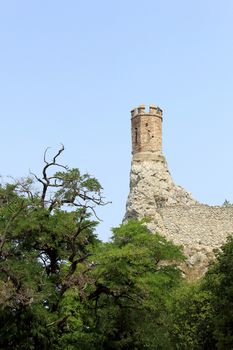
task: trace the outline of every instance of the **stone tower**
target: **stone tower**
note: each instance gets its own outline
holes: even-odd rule
[[[131,111],[132,149],[132,153],[136,159],[139,157],[143,158],[143,153],[146,158],[146,154],[161,153],[162,151],[162,110],[158,107],[151,105],[149,107],[149,112],[145,111],[145,105],[140,105],[139,107],[134,109]]]
[[[149,113],[143,104],[131,111],[131,125],[132,147],[132,160],[130,178],[130,191],[126,207],[126,214],[125,218],[149,216],[155,214],[156,209],[164,206],[176,204],[182,204],[189,205],[197,202],[181,187],[174,184],[168,169],[167,163],[162,151],[162,128],[163,114],[162,110],[154,105],[149,105]]]
[[[176,185],[173,181],[168,168],[166,160],[162,152],[162,126],[163,114],[161,108],[150,105],[148,113],[144,105],[141,105],[131,111],[132,153],[132,159],[130,175],[130,190],[126,206],[126,213],[123,221],[133,218],[141,219],[148,216],[152,221],[147,225],[152,232],[159,232],[175,243],[183,246],[184,252],[187,257],[187,261],[182,268],[189,278],[193,279],[201,275],[205,272],[209,262],[214,257],[213,250],[220,247],[228,235],[233,234],[233,206],[227,207],[210,206],[198,203],[191,195],[181,187]]]

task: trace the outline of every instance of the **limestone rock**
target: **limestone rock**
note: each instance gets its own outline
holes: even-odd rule
[[[153,160],[138,161],[132,160],[130,179],[130,191],[126,206],[126,213],[125,220],[132,218],[141,218],[146,216],[151,217],[156,217],[158,213],[158,209],[168,206],[175,205],[194,205],[198,203],[195,199],[192,198],[191,194],[185,191],[182,187],[175,185],[172,179],[164,156],[160,154],[154,156]]]

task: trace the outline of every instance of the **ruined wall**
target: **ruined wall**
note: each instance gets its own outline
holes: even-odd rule
[[[210,262],[214,257],[213,249],[220,247],[226,240],[227,236],[233,234],[233,206],[211,206],[200,204],[186,191],[182,187],[175,185],[168,170],[166,160],[162,155],[154,155],[152,161],[151,156],[147,159],[132,161],[130,177],[130,191],[127,202],[125,220],[132,218],[140,219],[148,216],[151,220],[148,226],[152,232],[157,232],[165,236],[176,244],[183,246],[184,252],[187,257],[186,263],[182,265],[182,269],[190,279],[194,279],[204,274]]]
[[[177,244],[181,244],[185,246],[195,245],[196,247],[201,246],[208,247],[212,249],[217,248],[224,242],[227,236],[233,234],[233,206],[226,206],[226,207],[202,205],[188,206],[181,206],[175,206],[165,207],[158,210],[163,222],[163,233]]]
[[[166,160],[161,150],[162,132],[162,120],[156,117],[153,110],[149,109],[149,113],[145,113],[145,109],[140,107],[135,111],[131,112],[132,124],[132,151],[133,155],[130,176],[130,190],[126,206],[126,212],[124,220],[132,218],[136,218],[140,219],[148,216],[152,221],[148,225],[151,231],[161,233],[176,244],[183,246],[184,252],[187,257],[187,261],[182,265],[182,269],[191,280],[201,276],[206,270],[210,261],[214,258],[214,249],[220,247],[225,241],[228,235],[233,234],[233,206],[225,207],[203,205],[197,202],[192,195],[179,186],[174,183],[168,168]],[[156,123],[158,128],[153,129],[153,138],[146,137],[147,127],[151,123]],[[140,131],[141,135],[137,135],[137,145],[134,138],[135,126],[141,124],[136,131]],[[162,115],[161,108],[155,109]],[[136,114],[138,119],[134,119]]]
[[[157,223],[153,220],[151,224],[151,230],[156,231],[160,227],[160,232],[175,243],[183,246],[184,253],[187,257],[186,261],[182,266],[183,271],[184,271],[189,279],[195,279],[203,275],[207,270],[209,264],[214,258],[214,250],[224,244],[228,236],[233,234],[233,206],[224,207],[203,205],[188,206],[179,206],[181,205],[170,206],[158,209],[158,212],[163,226],[158,227]]]

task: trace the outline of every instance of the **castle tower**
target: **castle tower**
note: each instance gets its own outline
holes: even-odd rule
[[[150,154],[154,153],[158,154],[162,154],[162,124],[163,116],[162,110],[154,105],[149,105],[149,112],[145,112],[145,105],[140,105],[139,107],[132,110],[131,113],[131,123],[132,145],[132,152],[134,160],[142,160]]]
[[[126,207],[126,219],[135,217],[139,218],[152,216],[157,217],[157,221],[159,221],[157,210],[165,206],[178,205],[194,205],[198,202],[192,196],[181,187],[176,185],[173,181],[167,165],[166,159],[162,152],[162,128],[163,114],[162,110],[154,105],[149,105],[149,111],[146,111],[144,104],[132,110],[131,115],[132,159],[130,177],[130,191]],[[159,231],[163,232],[160,226]]]
[[[141,105],[131,111],[132,153],[132,159],[130,175],[130,190],[127,201],[124,222],[130,219],[135,219],[150,218],[150,222],[147,225],[152,232],[158,232],[174,242],[175,244],[182,245],[187,259],[182,266],[182,270],[190,279],[194,279],[204,273],[214,256],[214,249],[219,248],[223,242],[225,242],[227,236],[232,235],[233,229],[233,206],[218,206],[214,207],[198,203],[189,192],[174,183],[168,168],[165,156],[162,153],[162,123],[163,117],[162,110],[158,107],[150,105],[149,112],[145,110],[145,106]]]

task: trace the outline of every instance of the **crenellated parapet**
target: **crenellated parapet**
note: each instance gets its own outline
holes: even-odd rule
[[[131,110],[131,118],[138,117],[136,116],[143,115],[152,115],[156,116],[160,118],[162,118],[163,114],[163,112],[161,108],[152,104],[150,105],[149,106],[149,111],[147,112],[144,104],[143,104],[138,107]]]

